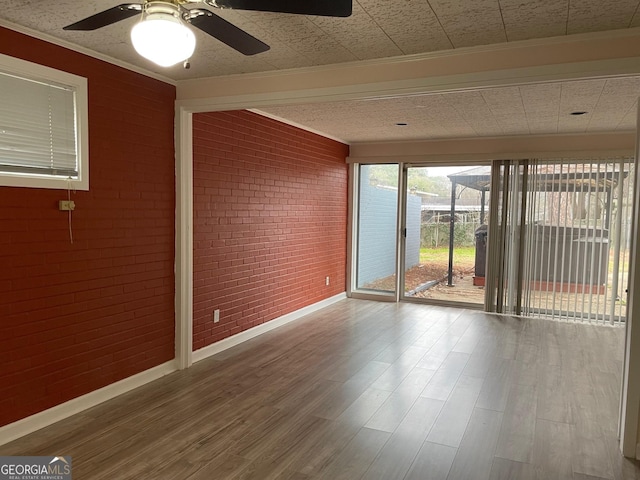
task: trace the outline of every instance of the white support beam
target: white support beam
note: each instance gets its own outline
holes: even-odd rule
[[[193,168],[192,113],[184,108],[176,107],[175,120],[175,153],[176,174],[175,269],[175,351],[177,367],[183,369],[190,367],[192,363],[193,351],[193,202]]]
[[[180,105],[191,108],[194,112],[257,108],[262,106],[387,97],[541,82],[636,74],[640,73],[640,28],[530,40],[381,59],[305,68],[179,81],[177,85],[177,100]]]

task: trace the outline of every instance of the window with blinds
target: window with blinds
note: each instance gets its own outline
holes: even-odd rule
[[[88,168],[86,156],[86,79],[38,65],[4,56],[0,60],[0,185],[48,188],[65,188],[88,189]]]

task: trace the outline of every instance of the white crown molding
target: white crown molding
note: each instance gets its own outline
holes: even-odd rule
[[[0,18],[0,26],[31,37],[77,52],[140,74],[163,82],[172,85],[176,86],[178,82],[168,77],[137,66],[114,58],[109,56],[61,39],[48,34],[31,29],[8,21]]]
[[[344,144],[349,145],[349,142],[339,138],[314,129],[298,123],[258,109],[250,108],[247,110],[260,115],[277,121],[281,123],[289,125],[300,129],[338,142]]]

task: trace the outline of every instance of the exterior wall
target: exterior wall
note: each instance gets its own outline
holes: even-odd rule
[[[0,27],[0,53],[80,75],[89,78],[90,190],[70,193],[77,206],[72,220],[74,244],[70,244],[67,212],[58,212],[57,201],[67,197],[67,191],[26,188],[0,187],[0,385],[0,425],[8,424],[173,359],[174,355],[174,227],[175,193],[173,126],[175,87],[77,53]]]
[[[345,291],[348,167],[345,162],[348,146],[247,111],[236,111],[194,114],[194,273],[193,340],[194,350]],[[220,322],[214,324],[212,312],[220,308]],[[325,285],[325,276],[330,276],[330,286]]]
[[[407,194],[406,221],[406,226],[407,230],[406,234],[405,251],[405,269],[408,269],[420,263],[421,228],[421,214],[422,198],[416,195]]]
[[[359,220],[357,278],[358,287],[363,287],[377,279],[385,278],[395,273],[397,202],[397,190],[388,190],[376,187],[361,181],[359,196]],[[414,195],[407,195],[407,231],[405,261],[405,269],[419,264],[420,244],[421,208],[421,197]],[[368,178],[365,173],[361,178]],[[366,169],[367,165],[360,168]]]

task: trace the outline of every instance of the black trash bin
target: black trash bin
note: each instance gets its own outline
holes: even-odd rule
[[[488,226],[483,224],[478,227],[475,231],[476,250],[475,251],[475,274],[473,280],[473,284],[476,286],[485,286],[485,275],[487,240]]]

